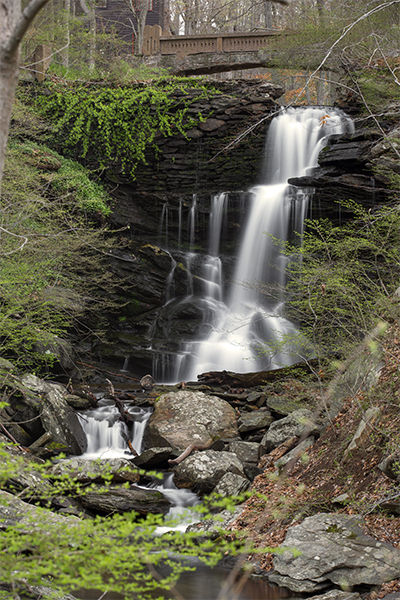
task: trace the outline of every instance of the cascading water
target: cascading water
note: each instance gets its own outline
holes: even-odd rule
[[[174,372],[170,374],[169,381],[193,380],[200,373],[212,370],[226,370],[242,372],[276,368],[299,361],[303,349],[289,342],[300,338],[296,326],[283,317],[286,257],[279,248],[288,240],[301,239],[304,220],[308,210],[309,192],[287,184],[288,178],[304,176],[309,169],[317,165],[317,157],[330,135],[353,131],[354,127],[350,119],[340,110],[322,108],[291,108],[284,111],[271,122],[266,142],[266,152],[263,169],[265,183],[250,190],[250,204],[232,282],[224,299],[222,265],[219,255],[219,242],[223,220],[229,200],[228,194],[220,194],[212,200],[209,227],[209,253],[203,260],[203,297],[196,297],[197,305],[201,304],[207,312],[209,337],[186,343],[177,357]],[[193,302],[195,297],[191,280],[191,265],[195,258],[193,251],[196,202],[194,198],[190,216],[190,250],[187,260],[190,284],[187,298],[183,302]],[[275,292],[268,295],[268,287]]]
[[[79,415],[82,426],[87,438],[87,450],[80,458],[89,459],[105,459],[122,457],[127,458],[133,458],[126,442],[128,434],[127,426],[121,421],[119,412],[112,402],[106,399],[101,399],[97,408],[86,411]],[[178,489],[173,483],[173,473],[167,473],[161,483],[157,480],[151,487],[161,491],[171,503],[171,507],[167,515],[167,523],[176,521],[174,528],[184,531],[188,525],[196,519],[190,513],[190,508],[201,502],[196,494],[187,489]],[[129,441],[138,454],[141,454],[143,436],[147,421],[150,417],[152,409],[125,404],[125,409],[127,409],[134,421]],[[170,524],[155,530],[159,535],[173,528]]]
[[[131,456],[126,440],[128,435],[127,429],[125,425],[120,419],[120,414],[112,401],[101,399],[98,404],[98,407],[80,414],[80,419],[82,426],[87,438],[87,452],[81,456],[87,459],[124,457]],[[130,441],[136,452],[140,453],[145,426],[151,414],[151,410],[135,406],[129,406],[128,411],[134,420]]]

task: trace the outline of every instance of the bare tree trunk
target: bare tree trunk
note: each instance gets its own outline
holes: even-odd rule
[[[62,18],[63,40],[63,48],[61,56],[63,65],[67,69],[69,66],[69,55],[70,33],[70,16],[71,0],[63,0],[62,11]]]
[[[139,6],[132,0],[124,0],[126,4],[132,13],[134,17],[132,24],[133,29],[135,34],[135,54],[143,54],[143,40],[144,28],[146,24],[146,20],[149,9],[150,4],[150,0],[140,0]]]
[[[265,0],[264,3],[265,24],[266,29],[272,29],[273,27],[273,21],[272,6],[270,1],[269,0]]]
[[[144,28],[146,24],[146,20],[149,8],[150,0],[141,0],[140,11],[137,20],[138,29],[137,36],[137,54],[143,54],[143,44]]]
[[[325,104],[325,97],[326,73],[322,71],[319,71],[319,78],[317,82],[317,104],[321,106]]]
[[[11,111],[15,93],[19,72],[20,50],[20,44],[30,24],[40,10],[49,0],[31,0],[21,14],[21,0],[1,0],[0,5],[0,194],[1,192],[1,183],[4,167],[5,152],[7,143]]]
[[[89,48],[89,70],[92,71],[95,66],[95,60],[96,38],[96,24],[95,3],[88,0],[80,0],[81,7],[87,16],[89,20],[89,33],[90,37]]]
[[[92,7],[89,17],[89,30],[90,36],[89,59],[89,69],[91,73],[94,70],[95,66],[96,40],[96,17],[94,7]]]
[[[169,0],[163,0],[162,5],[162,9],[161,22],[160,24],[164,32],[166,33],[170,31],[170,4]]]

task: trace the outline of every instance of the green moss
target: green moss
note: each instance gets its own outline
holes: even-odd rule
[[[182,135],[207,117],[198,113],[194,115],[189,111],[190,106],[195,102],[217,91],[202,86],[199,80],[171,78],[158,80],[149,85],[108,87],[73,85],[63,85],[48,83],[46,93],[39,96],[37,104],[44,116],[53,122],[59,144],[73,152],[76,157],[85,159],[95,166],[106,169],[112,163],[133,176],[138,162],[146,162],[145,151],[151,143],[155,149],[155,139],[160,135],[166,137],[178,134]]]

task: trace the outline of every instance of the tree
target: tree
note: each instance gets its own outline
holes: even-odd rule
[[[124,0],[126,4],[131,12],[134,18],[131,22],[135,35],[135,54],[142,54],[144,28],[146,24],[146,20],[150,5],[150,0]]]
[[[220,3],[213,0],[207,0],[203,2],[196,0],[174,0],[171,4],[171,20],[173,24],[174,34],[178,34],[182,29],[185,35],[190,35],[200,33],[216,33],[224,31],[230,32],[237,31],[249,31],[261,28],[271,28],[273,12],[272,3],[289,6],[292,0],[226,0]]]
[[[0,194],[1,192],[1,182],[4,166],[5,153],[12,107],[19,73],[20,49],[20,43],[29,26],[39,11],[44,7],[48,0],[31,0],[26,8],[21,13],[21,0],[3,0],[0,4]]]

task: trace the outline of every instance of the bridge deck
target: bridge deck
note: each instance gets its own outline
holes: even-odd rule
[[[279,35],[283,32],[273,30],[269,30],[258,33],[242,33],[201,34],[186,36],[163,36],[162,31],[160,26],[156,25],[154,26],[146,26],[144,32],[143,54],[146,56],[159,55],[163,56],[174,55],[180,58],[192,54],[222,52],[222,53],[250,51],[254,52],[268,45],[269,38]]]

